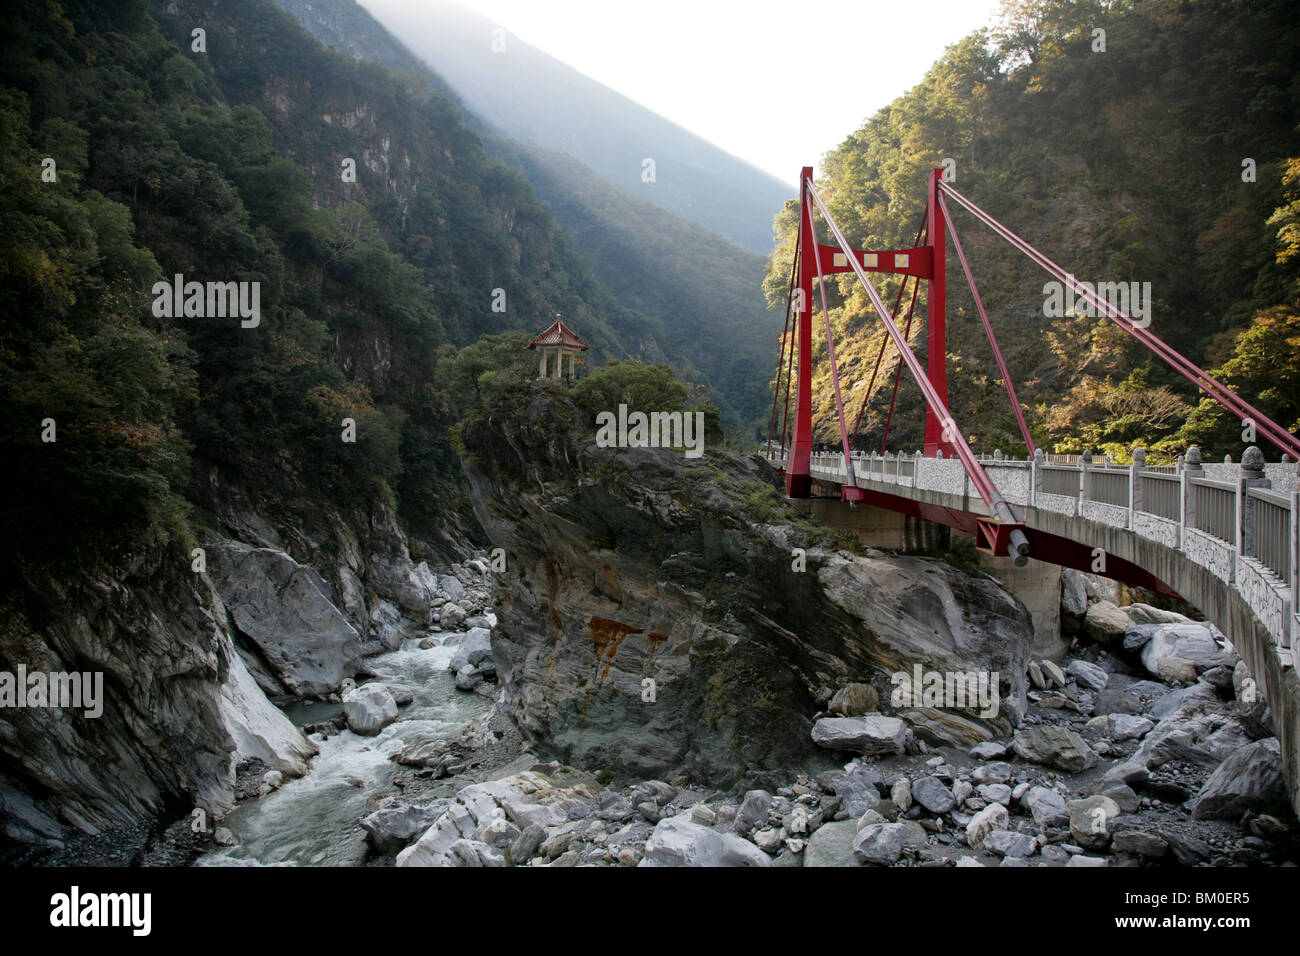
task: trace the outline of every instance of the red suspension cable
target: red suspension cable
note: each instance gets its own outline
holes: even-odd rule
[[[1014,386],[965,255],[941,190],[936,197],[947,221],[949,232],[962,267],[967,279],[983,325],[1005,385],[1010,402],[1031,460],[1034,456],[1035,448],[1015,391]]]
[[[887,335],[882,338],[869,383],[853,427],[852,438],[855,443],[859,432],[861,423],[869,403],[888,339]],[[906,289],[907,281],[910,276],[904,275],[899,287],[894,305],[893,314],[897,314]],[[926,216],[923,212],[913,247],[919,246],[925,230]],[[918,278],[913,293],[913,304],[916,296],[916,288],[920,288]]]
[[[786,441],[788,425],[790,393],[792,378],[793,363],[795,351],[794,331],[792,328],[790,345],[788,354],[789,358],[786,373],[786,389],[781,442],[782,454],[786,453]],[[797,274],[802,254],[801,233],[796,239],[795,253],[792,265],[792,277]]]
[[[787,345],[792,345],[788,340],[790,325],[792,298],[796,275],[797,255],[797,249],[798,239],[796,241],[795,253],[792,257],[792,263],[785,315],[785,322],[781,342],[781,350],[778,360],[776,379],[774,385],[773,403],[766,449],[769,456],[774,433],[781,382],[782,368],[785,364],[785,357]]]
[[[900,355],[900,360],[896,368],[890,405],[882,435],[881,450],[882,455],[886,453],[888,438],[891,427],[901,380],[901,375],[904,365]],[[914,310],[920,286],[919,280],[914,286],[905,322],[903,335],[904,341],[910,341],[909,337],[913,319]]]
[[[1137,325],[1131,318],[1096,295],[1080,286],[1073,276],[946,183],[940,182],[940,188],[982,222],[1084,300],[1163,359],[1200,389],[1238,416],[1253,420],[1257,429],[1276,445],[1296,458],[1300,458],[1300,441],[1267,416],[1234,393],[1219,381],[1142,327]]]

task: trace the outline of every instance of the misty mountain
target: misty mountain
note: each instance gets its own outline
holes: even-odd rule
[[[512,138],[541,147],[569,153],[621,189],[713,230],[750,252],[765,255],[772,249],[772,218],[794,192],[793,185],[782,182],[508,33],[504,53],[492,52],[493,31],[501,26],[474,12],[445,0],[434,0],[400,12],[378,11],[375,16],[416,54],[433,64],[474,112]],[[642,182],[642,163],[645,158],[655,159],[656,182]]]

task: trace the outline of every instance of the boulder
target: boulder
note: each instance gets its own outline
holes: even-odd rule
[[[978,743],[989,741],[993,734],[986,724],[977,719],[968,717],[952,709],[928,707],[898,709],[894,714],[906,721],[917,738],[938,746],[950,746],[966,748]]]
[[[242,657],[231,648],[225,684],[220,687],[219,714],[226,731],[234,741],[236,764],[258,759],[264,765],[296,777],[301,776],[308,771],[310,757],[317,753],[317,749],[281,710],[271,703],[248,670]]]
[[[839,797],[844,811],[852,818],[858,818],[880,799],[880,791],[884,784],[883,779],[878,772],[868,767],[857,765],[847,772],[836,772],[826,777],[825,789],[829,789]]]
[[[1078,686],[1097,691],[1104,690],[1109,681],[1109,676],[1104,669],[1097,665],[1083,660],[1070,661],[1065,673],[1074,678]]]
[[[979,797],[989,803],[999,803],[1005,806],[1010,804],[1012,797],[1012,790],[1007,784],[981,784],[977,790]]]
[[[487,628],[476,627],[471,629],[460,643],[454,656],[449,664],[448,669],[457,672],[468,666],[478,667],[481,663],[492,660],[491,633]]]
[[[812,729],[812,739],[815,744],[828,749],[870,755],[903,754],[906,731],[904,722],[897,718],[877,715],[849,718],[822,718],[816,721]]]
[[[465,610],[455,603],[446,603],[437,611],[439,625],[445,630],[450,631],[455,630],[463,625],[467,616]]]
[[[1140,810],[1140,800],[1136,792],[1130,787],[1124,784],[1116,782],[1103,783],[1103,787],[1099,792],[1113,800],[1119,808],[1121,813],[1134,814]]]
[[[459,839],[482,844],[486,851],[473,846],[479,861],[504,859],[504,851],[482,841],[496,832],[492,821],[504,818],[522,830],[516,842],[531,833],[530,827],[559,828],[575,813],[590,812],[599,784],[587,774],[559,764],[534,765],[531,770],[471,785],[460,790],[448,804],[446,809],[415,843],[399,853],[396,863],[399,867],[466,865],[463,846],[455,859],[451,848]],[[558,848],[554,856],[558,856],[564,851]]]
[[[1040,786],[1031,788],[1025,795],[1024,804],[1029,810],[1036,825],[1044,829],[1062,824],[1068,820],[1067,804],[1063,797],[1054,790]]]
[[[891,865],[900,859],[907,834],[907,828],[901,823],[885,823],[867,826],[858,832],[853,845],[854,853],[862,862],[878,865]]]
[[[439,801],[424,807],[410,805],[397,800],[390,800],[380,809],[363,818],[360,823],[369,843],[376,853],[387,854],[399,852],[429,828],[445,808],[446,800]]]
[[[866,683],[850,683],[841,688],[831,699],[827,709],[833,714],[838,714],[844,717],[856,717],[877,711],[879,706],[879,695],[875,688]]]
[[[1114,833],[1111,844],[1112,850],[1122,853],[1129,853],[1150,859],[1156,859],[1164,855],[1169,849],[1168,843],[1158,834],[1145,831],[1127,830]]]
[[[1154,723],[1148,718],[1136,715],[1122,714],[1110,714],[1107,719],[1107,735],[1111,740],[1118,741],[1133,739],[1140,739],[1148,733],[1154,727]]]
[[[982,850],[1001,856],[1018,858],[1027,857],[1033,854],[1037,847],[1037,841],[1029,835],[1004,829],[997,829],[989,832],[985,837],[982,844]]]
[[[998,783],[1005,783],[1009,781],[1013,773],[1013,769],[1010,764],[1003,761],[995,761],[975,768],[971,775],[973,782],[977,784]]]
[[[765,790],[751,790],[746,793],[736,814],[734,825],[735,829],[738,833],[747,834],[756,827],[766,826],[768,821],[773,802],[773,796]]]
[[[236,628],[258,648],[260,657],[289,692],[301,696],[323,696],[338,689],[343,679],[355,673],[360,663],[362,638],[328,597],[330,588],[315,570],[300,564],[282,550],[228,541],[208,546],[208,571]]]
[[[1135,603],[1125,606],[1122,610],[1134,625],[1155,624],[1181,624],[1190,623],[1190,619],[1183,615],[1176,612],[1160,609],[1144,603]]]
[[[1063,613],[1078,618],[1083,618],[1088,608],[1088,598],[1085,583],[1081,573],[1073,569],[1066,568],[1061,571],[1061,595],[1060,608]]]
[[[1048,725],[1030,727],[1023,727],[1015,733],[1013,748],[1021,758],[1036,763],[1049,764],[1072,774],[1096,766],[1098,756],[1087,743],[1077,733],[1064,727]]]
[[[890,800],[904,813],[912,806],[912,788],[916,785],[901,777],[892,786],[890,792]]]
[[[1113,800],[1103,795],[1094,795],[1084,799],[1068,801],[1067,806],[1070,829],[1077,844],[1086,848],[1102,849],[1110,842],[1109,821],[1120,815],[1120,808]]]
[[[1280,747],[1276,737],[1256,741],[1230,754],[1210,776],[1194,800],[1191,813],[1195,820],[1218,819],[1238,820],[1246,811],[1263,812],[1286,804],[1286,793]]]
[[[926,776],[918,779],[912,783],[910,793],[912,798],[929,812],[938,815],[948,812],[955,806],[955,799],[952,791],[943,783],[934,776]]]
[[[465,595],[465,587],[457,578],[451,575],[438,577],[438,594],[451,602],[459,602]]]
[[[1169,683],[1191,684],[1197,680],[1198,672],[1195,663],[1189,659],[1171,655],[1158,659],[1157,670],[1161,679]]]
[[[1130,619],[1122,610],[1109,600],[1099,600],[1088,608],[1084,618],[1084,628],[1090,637],[1104,645],[1121,640],[1130,625]]]
[[[343,702],[344,715],[351,730],[355,733],[365,736],[376,736],[383,728],[397,719],[398,707],[392,695],[384,684],[372,683],[363,685],[348,693]]]
[[[969,752],[970,756],[982,760],[996,760],[1006,755],[1008,748],[1007,744],[1002,744],[992,741],[985,741],[971,748]]]
[[[995,830],[1005,830],[1009,824],[1009,815],[1007,809],[1000,804],[994,803],[977,812],[968,823],[966,828],[967,844],[971,849],[980,849],[988,835]]]
[[[772,866],[771,858],[752,843],[734,834],[725,834],[691,822],[688,813],[660,820],[645,846],[644,857],[639,865],[648,867],[681,866],[693,867]]]
[[[1067,685],[1067,680],[1065,674],[1055,662],[1045,659],[1039,663],[1045,678],[1049,679],[1055,686],[1063,688]]]
[[[484,680],[484,673],[474,665],[466,664],[456,672],[455,685],[459,690],[472,691]]]
[[[1210,848],[1205,842],[1190,834],[1182,832],[1173,827],[1165,827],[1160,830],[1160,836],[1167,844],[1176,861],[1183,866],[1191,866],[1209,861],[1211,854]]]
[[[1166,679],[1160,669],[1160,662],[1167,658],[1178,658],[1188,662],[1195,668],[1208,668],[1222,662],[1223,652],[1209,627],[1202,624],[1191,623],[1187,624],[1166,624],[1158,627],[1141,651],[1141,660],[1149,673]],[[1194,673],[1190,680],[1195,680]]]

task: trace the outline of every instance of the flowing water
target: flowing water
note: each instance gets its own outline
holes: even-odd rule
[[[234,832],[240,844],[203,855],[196,865],[299,865],[322,866],[360,864],[365,857],[365,840],[358,821],[378,807],[376,793],[392,793],[391,782],[401,767],[388,757],[419,738],[452,739],[466,723],[491,710],[492,702],[477,694],[458,691],[448,665],[457,648],[444,646],[420,650],[417,637],[406,641],[401,649],[367,660],[380,682],[407,687],[414,695],[413,703],[399,708],[399,718],[374,737],[363,737],[346,730],[320,743],[307,776],[289,781],[271,795],[241,803],[222,823]],[[305,713],[310,721],[328,718],[332,712],[320,704]]]

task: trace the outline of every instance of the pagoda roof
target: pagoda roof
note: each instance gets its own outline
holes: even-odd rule
[[[540,346],[561,346],[575,348],[582,350],[588,349],[588,344],[565,325],[561,320],[557,319],[552,325],[533,339],[527,347],[531,349]]]

